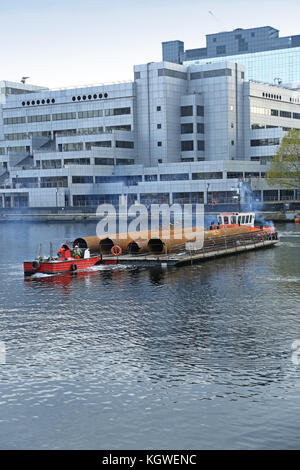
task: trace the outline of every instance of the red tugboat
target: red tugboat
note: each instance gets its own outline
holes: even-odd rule
[[[57,253],[57,257],[53,257],[45,258],[40,256],[39,258],[32,261],[24,261],[24,275],[29,276],[37,273],[50,274],[56,274],[70,272],[76,272],[80,270],[84,270],[91,267],[102,263],[102,255],[90,255],[89,249],[82,251],[76,245],[71,255],[71,250],[67,244],[63,244]]]

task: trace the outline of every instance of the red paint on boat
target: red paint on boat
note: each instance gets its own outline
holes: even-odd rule
[[[68,272],[75,272],[80,270],[84,270],[93,266],[101,263],[101,256],[94,256],[84,259],[85,258],[80,259],[72,258],[62,260],[58,259],[48,260],[44,260],[29,262],[31,261],[24,262],[24,275],[32,275],[38,273],[50,274],[54,274]]]

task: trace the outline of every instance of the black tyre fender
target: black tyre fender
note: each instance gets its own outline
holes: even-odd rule
[[[31,265],[32,270],[36,271],[37,270],[40,268],[40,264],[39,261],[36,260],[32,262]]]
[[[72,272],[76,272],[77,270],[77,264],[73,263],[70,268]]]

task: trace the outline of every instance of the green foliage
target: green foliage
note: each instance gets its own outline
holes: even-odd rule
[[[270,168],[266,175],[266,180],[269,185],[274,186],[278,186],[284,188],[300,188],[300,131],[292,128],[284,138],[283,136],[281,144],[273,158],[272,157]]]

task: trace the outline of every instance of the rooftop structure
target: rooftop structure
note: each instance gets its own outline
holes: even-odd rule
[[[279,37],[279,31],[271,26],[265,26],[263,27],[245,29],[239,28],[232,31],[206,35],[206,47],[193,49],[184,50],[184,43],[178,40],[165,42],[162,43],[162,50],[163,60],[188,65],[192,63],[201,64],[218,62],[224,59],[242,64],[245,68],[245,80],[253,79],[275,84],[300,82],[300,35],[296,35],[284,37]]]

